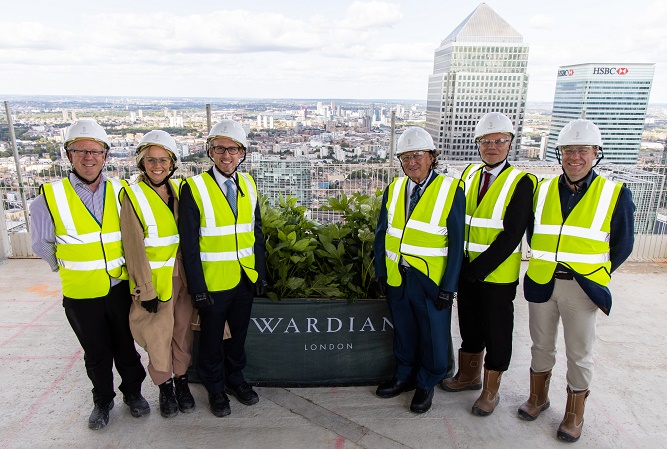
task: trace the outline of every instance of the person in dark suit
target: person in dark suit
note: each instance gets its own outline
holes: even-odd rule
[[[528,224],[532,219],[532,199],[535,182],[534,177],[511,166],[507,160],[514,136],[514,127],[509,118],[498,112],[490,112],[482,117],[477,124],[474,136],[483,164],[471,164],[463,172],[462,179],[465,183],[466,203],[465,246],[457,299],[459,324],[462,342],[459,352],[459,368],[455,376],[441,381],[442,388],[449,392],[484,389],[472,408],[472,413],[479,416],[489,416],[500,400],[499,389],[502,373],[508,369],[512,353],[513,305],[518,283],[521,258],[520,244]],[[484,374],[482,383],[482,360],[484,360]]]
[[[247,148],[246,133],[240,124],[232,120],[222,120],[211,128],[207,141],[207,151],[214,164],[207,172],[187,179],[182,188],[179,210],[179,232],[188,287],[200,315],[201,323],[197,370],[198,375],[208,392],[210,409],[215,416],[222,417],[231,414],[227,393],[232,394],[243,404],[252,405],[258,402],[259,396],[246,381],[242,372],[246,364],[245,343],[254,295],[264,295],[267,286],[266,277],[265,247],[257,188],[254,180],[249,174],[237,172],[238,166],[245,160]],[[231,338],[223,340],[225,321],[229,326]]]
[[[531,422],[550,406],[548,394],[552,369],[556,361],[556,342],[560,320],[562,324],[567,360],[567,401],[564,417],[557,430],[557,438],[567,442],[576,442],[582,434],[585,404],[593,376],[593,350],[598,309],[608,316],[612,305],[611,293],[608,287],[612,274],[632,253],[634,238],[634,205],[631,192],[623,183],[610,180],[598,175],[594,169],[603,157],[601,131],[591,120],[578,119],[570,122],[560,131],[556,145],[563,172],[558,178],[544,179],[538,184],[533,205],[534,217],[527,229],[528,240],[531,246],[531,257],[524,279],[524,295],[529,304],[529,327],[531,339],[530,394],[528,400],[518,408],[518,416]]]
[[[397,154],[404,172],[408,176],[396,178],[385,190],[376,232],[374,247],[376,277],[381,289],[385,292],[394,327],[394,353],[396,360],[395,377],[380,384],[375,393],[382,398],[390,398],[416,388],[410,407],[411,412],[424,413],[431,408],[435,385],[445,376],[448,366],[448,350],[450,339],[451,307],[458,280],[463,251],[463,232],[465,208],[465,196],[460,181],[435,172],[436,165],[435,148],[431,136],[421,127],[408,127],[397,142]]]

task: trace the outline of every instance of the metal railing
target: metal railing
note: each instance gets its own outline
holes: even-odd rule
[[[322,209],[327,197],[339,197],[343,194],[349,196],[356,192],[371,195],[383,190],[393,177],[402,173],[397,162],[381,164],[330,164],[320,160],[287,164],[276,173],[275,164],[270,166],[269,161],[245,161],[241,169],[251,172],[256,179],[259,191],[275,203],[279,196],[296,196],[301,204],[307,206],[311,217],[324,223],[339,220],[337,214]],[[667,233],[666,186],[664,181],[667,165],[637,166],[620,166],[608,164],[598,166],[597,171],[603,176],[624,182],[631,188],[637,209],[635,224],[637,234],[632,260],[639,261],[667,260]],[[0,186],[0,192],[4,201],[6,226],[9,233],[25,230],[18,182],[12,182],[12,177],[5,176],[5,183],[14,184]],[[60,179],[69,173],[69,164],[59,162],[40,172],[23,172],[24,189],[28,203],[39,194],[39,185]],[[139,173],[132,160],[110,160],[105,168],[105,173],[109,177],[133,181]],[[539,178],[558,176],[561,172],[560,165],[541,163],[514,163],[518,168],[534,174]],[[210,162],[200,163],[181,163],[174,176],[187,177],[201,173],[211,166]],[[449,164],[442,162],[438,170],[458,178],[467,164],[463,163]]]

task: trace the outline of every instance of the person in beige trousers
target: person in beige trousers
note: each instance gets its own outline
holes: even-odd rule
[[[186,285],[177,229],[179,188],[180,180],[170,180],[176,168],[176,145],[174,139],[165,131],[155,130],[144,135],[137,148],[137,166],[142,172],[137,183],[129,186],[121,194],[121,232],[133,299],[129,317],[131,332],[136,342],[146,350],[149,356],[148,372],[151,378],[160,390],[159,398],[161,415],[166,418],[176,416],[178,412],[189,413],[195,410],[195,402],[188,385],[187,370],[192,360],[193,334],[191,327],[193,312],[192,300]]]

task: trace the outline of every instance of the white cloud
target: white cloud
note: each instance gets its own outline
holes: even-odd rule
[[[552,17],[542,14],[538,14],[531,17],[528,25],[532,28],[543,29],[549,29],[553,28],[554,21]]]
[[[66,47],[66,42],[71,38],[72,33],[61,29],[52,27],[36,22],[0,22],[0,49],[61,49]]]
[[[398,23],[403,17],[400,5],[391,3],[376,1],[365,2],[355,1],[348,7],[346,15],[344,19],[337,22],[337,26],[344,28],[361,29],[369,29],[381,27],[390,27]]]

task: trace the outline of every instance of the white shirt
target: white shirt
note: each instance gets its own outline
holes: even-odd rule
[[[480,192],[483,185],[483,177],[484,173],[488,173],[490,174],[489,183],[487,187],[487,191],[503,169],[507,164],[507,161],[504,162],[491,170],[486,171],[486,165],[482,170],[482,178],[480,181],[480,186],[479,188]]]
[[[233,180],[232,186],[232,190],[233,189],[235,194],[237,188],[236,183],[234,179],[234,175],[231,177],[227,177],[221,173],[219,171],[215,166],[212,170],[216,181],[220,187],[224,195],[227,196],[227,184],[224,183],[228,180]]]

